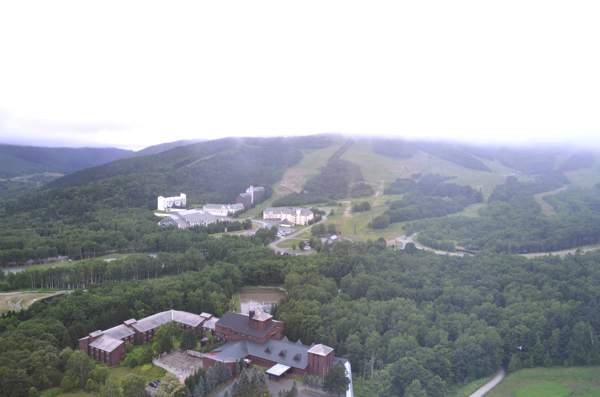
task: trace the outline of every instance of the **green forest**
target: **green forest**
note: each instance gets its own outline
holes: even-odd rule
[[[65,174],[117,160],[126,156],[133,151],[113,148],[53,148],[29,146],[23,146],[0,144],[0,178],[11,178],[45,172]]]
[[[0,319],[0,394],[10,396],[28,396],[54,388],[85,391],[100,395],[134,395],[145,383],[137,377],[117,380],[109,369],[78,352],[78,339],[96,330],[113,327],[130,318],[141,318],[169,309],[221,315],[235,307],[234,297],[243,286],[280,286],[289,294],[272,309],[273,318],[285,322],[284,335],[303,344],[322,343],[335,349],[336,356],[351,360],[356,397],[454,396],[460,386],[493,375],[501,364],[511,373],[520,369],[600,365],[600,267],[600,251],[575,251],[560,258],[554,251],[600,244],[600,187],[570,187],[569,172],[595,167],[594,155],[584,151],[558,157],[559,151],[476,147],[373,139],[373,151],[389,162],[434,157],[480,174],[494,175],[496,163],[513,170],[487,191],[443,171],[410,169],[382,184],[384,197],[371,188],[380,177],[358,160],[350,161],[346,156],[358,145],[349,139],[341,143],[326,134],[310,137],[224,139],[194,143],[146,156],[132,157],[78,171],[38,187],[0,183],[0,266],[5,267],[46,262],[47,258],[66,254],[74,263],[61,266],[32,266],[20,273],[0,273],[0,291],[75,291],[50,301],[38,300],[25,310],[4,312]],[[262,206],[285,206],[332,202],[336,206],[328,221],[314,226],[311,245],[320,249],[311,255],[280,255],[266,246],[278,239],[278,228],[258,228],[254,234],[213,236],[227,229],[248,230],[253,226],[250,219],[182,229],[157,226],[156,197],[187,193],[190,208],[209,202],[231,202],[250,185],[264,186],[271,197]],[[197,341],[166,326],[154,343],[129,349],[123,367],[140,368],[174,342],[194,345]],[[276,184],[310,152],[328,149],[321,168],[309,175],[301,193],[275,193]],[[417,233],[420,244],[450,252],[464,247],[474,255],[439,255],[411,244],[400,247],[368,234],[396,227],[399,235]],[[343,216],[365,221],[364,240],[317,244],[316,239],[341,232]],[[204,390],[222,375],[199,373],[185,386],[195,393],[202,377]],[[128,253],[124,258],[106,262],[98,257],[113,252]],[[521,254],[535,252],[548,253],[529,260]],[[545,214],[540,203],[546,203],[552,210]]]
[[[41,366],[29,357],[42,355],[45,360],[59,360],[67,348],[75,349],[78,338],[92,331],[117,325],[126,319],[146,316],[170,308],[221,315],[230,307],[232,295],[243,285],[283,285],[290,295],[274,311],[275,318],[285,322],[284,334],[292,341],[300,339],[305,344],[316,342],[334,347],[337,355],[350,359],[357,376],[365,376],[370,395],[401,396],[414,379],[419,379],[428,395],[447,395],[457,384],[490,375],[502,364],[514,369],[523,367],[565,365],[599,365],[600,359],[598,290],[600,253],[570,255],[563,259],[551,255],[534,259],[495,253],[461,257],[442,256],[423,251],[394,251],[379,242],[326,244],[319,255],[292,257],[281,256],[266,248],[259,238],[232,236],[216,239],[203,234],[189,248],[181,247],[182,252],[113,262],[91,261],[62,270],[30,271],[6,277],[2,280],[13,288],[51,283],[69,282],[78,292],[51,302],[37,301],[28,309],[0,320],[0,373],[11,374],[2,378],[2,386],[21,395],[32,386],[39,390],[58,384],[68,371],[62,367]]]

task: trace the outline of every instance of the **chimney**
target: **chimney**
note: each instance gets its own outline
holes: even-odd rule
[[[255,310],[250,310],[249,313],[249,327],[251,328],[255,328],[252,325],[252,320],[255,314]]]

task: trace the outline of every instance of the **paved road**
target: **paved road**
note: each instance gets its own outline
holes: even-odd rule
[[[487,383],[479,389],[474,393],[469,396],[470,397],[481,397],[483,396],[491,390],[498,384],[502,381],[506,374],[506,373],[503,367],[500,367],[496,375],[491,381]]]
[[[289,252],[291,251],[297,254],[306,255],[317,252],[312,249],[310,250],[296,252],[289,248],[280,248],[276,247],[276,245],[288,239],[293,238],[301,234],[310,230],[313,225],[310,225],[286,236],[281,237],[280,239],[275,241],[271,243],[268,247],[272,249],[276,252]],[[314,224],[314,225],[328,221],[327,220],[327,216],[323,214],[322,220]]]
[[[463,256],[465,253],[457,252],[449,252],[437,250],[419,244],[412,239],[419,233],[415,233],[407,237],[405,234],[397,238],[396,241],[402,243],[402,248],[405,248],[407,243],[413,243],[418,249],[422,249],[434,252],[441,255],[445,255],[447,254],[453,256]]]

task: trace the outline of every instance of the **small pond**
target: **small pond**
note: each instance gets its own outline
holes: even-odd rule
[[[26,268],[22,267],[15,267],[13,268],[3,268],[2,270],[5,274],[12,273],[16,274],[17,273],[22,272],[26,270]]]
[[[249,310],[262,311],[270,313],[272,305],[277,303],[286,296],[285,290],[274,287],[264,287],[262,288],[244,288],[240,290],[240,300],[242,313],[247,314]]]

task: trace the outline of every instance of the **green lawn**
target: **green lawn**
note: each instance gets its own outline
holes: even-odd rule
[[[291,238],[292,239],[285,240],[280,243],[276,245],[279,248],[290,248],[294,243],[298,248],[298,244],[302,241],[306,241],[305,242],[309,241],[307,239]],[[296,249],[299,251],[299,248]]]
[[[133,368],[123,365],[124,366],[119,365],[109,368],[109,374],[121,380],[125,379],[127,375],[132,374],[137,376],[141,376],[148,382],[164,377],[166,375],[166,371],[162,368],[154,365],[155,364],[148,364],[145,366],[138,366]],[[149,368],[145,370],[145,368]]]
[[[486,397],[548,397],[569,396],[574,397],[581,396],[590,397],[599,395],[600,387],[600,367],[596,366],[594,367],[561,367],[524,369],[508,375],[502,382],[486,395]],[[567,389],[572,389],[572,393],[567,393]]]
[[[596,161],[594,165],[590,168],[582,169],[574,171],[565,172],[571,183],[575,186],[587,187],[591,187],[600,182],[600,154],[595,154]]]
[[[397,159],[373,153],[370,140],[357,140],[354,145],[340,158],[352,161],[361,166],[361,170],[366,181],[371,183],[375,191],[381,180],[385,180],[385,187],[398,178],[410,178],[412,174],[421,172],[422,174],[437,173],[443,175],[458,177],[450,181],[461,185],[470,185],[476,189],[481,188],[485,198],[489,195],[497,185],[505,182],[505,176],[511,174],[512,170],[495,162],[481,159],[492,172],[478,171],[465,168],[420,151],[410,159]],[[525,176],[516,176],[522,180],[530,180]]]
[[[241,307],[240,296],[239,292],[234,294],[233,293],[232,300],[233,302],[237,313],[241,313]]]
[[[59,396],[78,397],[93,397],[97,396],[95,394],[91,394],[81,390],[76,390],[78,391],[74,391],[66,393],[54,395],[50,394],[47,396]],[[41,397],[46,397],[46,395],[42,393]]]

